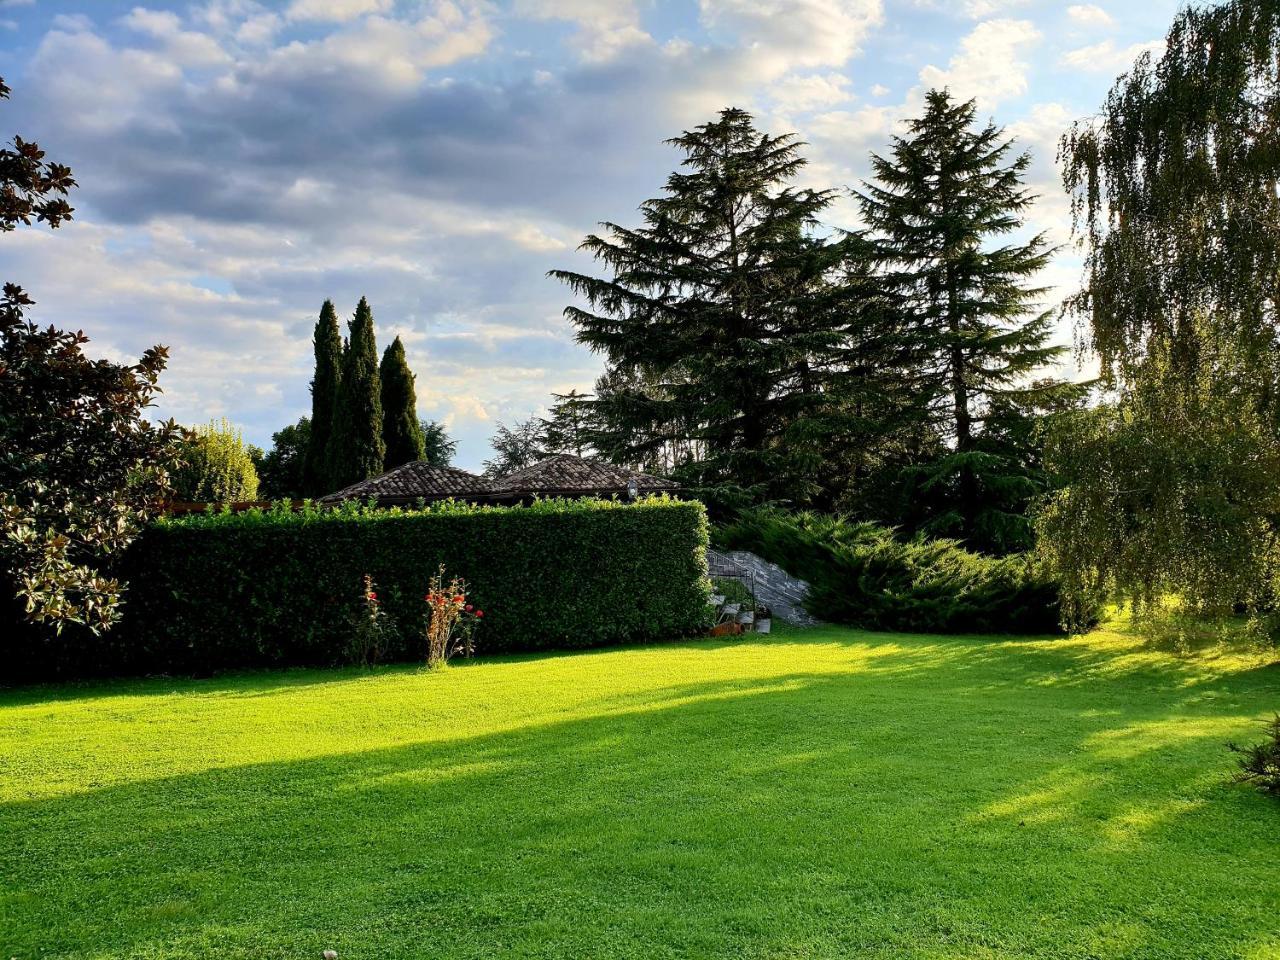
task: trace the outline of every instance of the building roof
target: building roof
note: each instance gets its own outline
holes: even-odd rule
[[[630,480],[634,479],[640,494],[675,490],[678,485],[668,480],[601,461],[561,453],[489,483],[488,490],[494,497],[540,496],[574,496],[624,494]]]
[[[457,468],[433,466],[424,461],[412,461],[378,476],[358,482],[320,499],[323,504],[355,499],[362,500],[373,499],[384,505],[411,504],[420,499],[428,502],[450,498],[465,499],[481,498],[488,492],[486,483],[482,478]]]

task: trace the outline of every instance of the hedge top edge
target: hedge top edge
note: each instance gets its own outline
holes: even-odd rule
[[[153,526],[167,529],[230,528],[262,526],[296,526],[320,523],[375,522],[422,516],[453,516],[483,514],[575,514],[614,510],[679,509],[705,510],[701,502],[677,499],[667,494],[653,494],[628,502],[613,498],[538,498],[527,504],[506,505],[478,504],[448,499],[408,508],[398,506],[378,508],[372,500],[367,503],[349,501],[337,506],[322,506],[309,500],[296,510],[288,501],[281,501],[269,509],[256,507],[242,511],[232,511],[229,506],[211,508],[208,512],[158,518]]]

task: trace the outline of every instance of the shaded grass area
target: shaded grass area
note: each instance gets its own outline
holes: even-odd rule
[[[435,674],[406,669],[269,672],[196,681],[155,680],[0,692],[0,952],[4,957],[297,958],[336,948],[343,959],[430,957],[1280,958],[1280,806],[1227,780],[1233,767],[1224,741],[1249,738],[1280,701],[1280,667],[1262,654],[1171,655],[1118,632],[1068,639],[919,637],[822,628],[755,639],[478,661]]]

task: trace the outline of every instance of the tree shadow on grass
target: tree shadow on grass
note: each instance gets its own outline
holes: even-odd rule
[[[1101,690],[1076,683],[1028,690],[1026,674],[1050,666],[1028,647],[988,658],[978,645],[945,641],[938,659],[895,641],[901,651],[853,672],[805,673],[661,686],[641,702],[603,701],[586,715],[492,734],[295,760],[209,770],[0,807],[0,942],[9,957],[300,957],[332,946],[343,957],[1000,957],[1236,957],[1267,946],[1276,903],[1273,868],[1280,850],[1267,800],[1221,784],[1217,738],[1225,727],[1262,707],[1263,690],[1218,678],[1238,704],[1193,703],[1159,670]],[[1079,657],[1064,647],[1051,664],[1061,670]],[[945,669],[980,658],[968,674]],[[1203,727],[1179,729],[1189,712]]]

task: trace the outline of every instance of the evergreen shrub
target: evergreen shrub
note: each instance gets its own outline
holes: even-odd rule
[[[925,632],[1048,633],[1060,631],[1059,587],[1024,556],[994,558],[976,554],[949,540],[898,540],[889,528],[811,512],[788,513],[774,508],[747,510],[716,530],[715,541],[726,549],[750,550],[811,584],[806,607],[816,618],[870,629]]]
[[[222,511],[163,519],[145,530],[124,556],[119,574],[129,582],[128,605],[117,629],[98,637],[74,637],[17,653],[28,674],[204,673],[239,667],[336,664],[350,659],[354,618],[362,613],[363,596],[353,589],[367,573],[377,585],[379,607],[397,628],[381,652],[384,660],[425,660],[424,633],[428,584],[441,565],[467,579],[470,599],[486,613],[479,654],[670,640],[708,626],[710,586],[706,573],[707,522],[702,504],[655,497],[632,504],[595,500],[546,500],[519,507],[478,506],[446,502],[418,510],[377,510],[353,503],[336,509]]]

